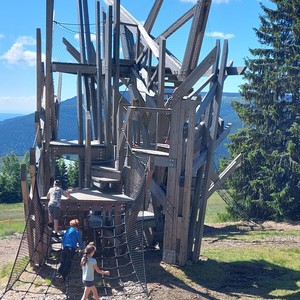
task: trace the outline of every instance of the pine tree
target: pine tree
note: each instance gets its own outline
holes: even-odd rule
[[[254,29],[261,47],[256,49],[250,49],[253,58],[245,58],[245,64],[247,68],[244,77],[246,83],[241,86],[241,91],[244,101],[239,103],[235,102],[233,106],[246,127],[241,130],[236,134],[231,136],[232,143],[229,147],[232,156],[243,153],[243,165],[228,182],[228,186],[234,199],[238,205],[242,207],[249,217],[259,219],[290,220],[299,220],[300,214],[300,79],[300,0],[271,0],[273,4],[271,9],[261,4],[263,15],[259,17],[261,23],[259,29]]]

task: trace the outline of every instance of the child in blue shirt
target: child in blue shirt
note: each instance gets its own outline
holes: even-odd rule
[[[82,252],[84,247],[83,244],[81,236],[79,230],[79,221],[78,219],[74,219],[70,221],[70,227],[65,233],[62,240],[62,244],[63,248],[61,258],[61,262],[60,266],[58,270],[57,278],[61,281],[65,281],[71,267],[72,261],[75,254],[79,246],[79,251]]]

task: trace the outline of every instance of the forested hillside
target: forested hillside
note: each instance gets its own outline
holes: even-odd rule
[[[12,153],[14,153],[19,156],[23,156],[33,145],[35,132],[34,117],[34,113],[28,115],[7,119],[0,122],[0,156]],[[77,124],[77,108],[76,97],[66,100],[61,103],[60,110],[59,138],[72,140],[77,138],[76,134]],[[224,93],[221,108],[221,116],[224,120],[225,124],[232,123],[232,132],[235,132],[241,126],[241,122],[234,111],[231,106],[231,101],[240,99],[240,95],[237,93]],[[218,156],[227,156],[227,150],[225,146],[221,145],[218,150]],[[224,144],[228,143],[227,139]]]

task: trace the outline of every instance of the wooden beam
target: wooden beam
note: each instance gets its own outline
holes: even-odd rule
[[[193,17],[195,10],[196,6],[195,5],[182,16],[178,19],[170,26],[164,31],[159,35],[165,37],[166,39],[170,36],[182,26]],[[156,41],[160,38],[158,37],[158,38],[154,40]]]
[[[156,0],[144,24],[144,27],[146,31],[147,31],[149,35],[151,31],[160,9],[163,2],[163,0]]]
[[[41,29],[37,27],[36,32],[36,83],[36,110],[40,115],[42,104],[41,104],[43,93],[44,82],[43,69],[42,58],[41,39]]]
[[[104,114],[105,122],[104,120],[105,138],[105,143],[109,149],[108,148],[108,153],[113,153],[112,148],[112,117],[111,119],[112,113],[112,87],[111,83],[112,71],[112,59],[111,55],[112,51],[112,6],[109,6],[108,11],[108,15],[105,22],[105,34],[104,41],[105,39],[104,48],[104,59],[105,63],[104,70],[105,75],[104,84]]]
[[[135,57],[134,38],[132,33],[125,25],[121,25],[120,29],[120,33],[122,48],[123,54],[125,59],[134,59]]]
[[[84,187],[87,188],[91,188],[91,119],[90,112],[88,111],[86,111],[86,117],[85,115],[86,125],[86,131],[85,150],[85,168]]]
[[[100,23],[101,25],[100,10],[100,4],[99,0],[96,3],[96,66],[97,74],[96,78],[97,84],[97,92],[96,96],[97,100],[97,121],[98,119],[97,128],[98,133],[97,138],[99,143],[102,143],[104,141],[103,130],[103,92],[102,71],[101,46],[101,30]]]
[[[119,103],[119,89],[120,67],[120,0],[114,0],[114,4],[113,33],[113,61],[115,68],[112,80],[113,80],[112,98],[112,141],[115,146],[118,140],[117,135],[119,135],[119,131],[120,129],[118,125],[117,119],[117,115]]]
[[[217,89],[216,94],[213,110],[212,120],[211,127],[209,131],[209,141],[207,159],[205,167],[206,171],[205,172],[206,176],[203,183],[203,191],[201,196],[201,200],[199,213],[199,217],[196,228],[196,234],[198,238],[195,243],[195,250],[193,254],[193,261],[199,261],[200,252],[201,248],[201,242],[203,237],[204,223],[207,202],[208,196],[208,191],[210,183],[210,174],[212,167],[213,156],[214,152],[217,133],[218,123],[220,108],[220,104],[222,96],[226,65],[228,54],[228,41],[225,39],[224,43],[222,56],[219,73],[218,80],[219,84]]]
[[[225,169],[218,177],[216,181],[215,179],[210,185],[208,192],[208,198],[217,190],[222,186],[226,179],[232,175],[237,168],[241,165],[242,160],[242,156],[240,153],[235,159],[231,161],[231,162]]]
[[[164,105],[164,95],[165,87],[164,89],[165,82],[164,77],[165,79],[165,61],[166,45],[166,41],[162,36],[159,42],[159,58],[158,85],[158,91],[157,106],[159,107],[163,107]]]
[[[82,63],[69,63],[53,62],[52,64],[52,68],[53,72],[58,72],[72,74],[76,75],[78,71],[80,71],[82,75],[91,75],[95,76],[96,74],[96,65],[89,65]]]
[[[195,109],[197,104],[196,101],[190,100],[186,104],[188,113],[187,117],[189,121],[188,126],[188,136],[186,142],[186,151],[184,160],[184,181],[182,203],[182,216],[180,230],[181,231],[180,238],[179,254],[178,261],[179,265],[183,265],[187,263],[188,246],[189,226],[190,218],[191,198],[192,190],[191,192],[192,184],[192,169],[193,165],[194,145],[194,138],[195,118]]]
[[[153,54],[156,58],[159,58],[159,47],[157,43],[153,40],[145,29],[144,26],[139,23],[134,17],[130,15],[130,13],[121,6],[121,21],[124,22],[137,25],[141,35],[141,41],[144,45],[145,46],[150,48]],[[170,68],[172,71],[172,73],[178,74],[181,68],[181,65],[179,61],[173,57],[167,54],[166,55],[166,66]],[[112,0],[104,0],[104,2],[108,5],[112,5],[114,1]],[[130,30],[133,30],[133,27],[131,27]]]
[[[181,99],[194,85],[205,73],[209,68],[211,66],[214,64],[217,58],[217,47],[214,47],[211,51],[202,61],[189,75],[186,79],[186,80],[181,83],[178,88],[173,94],[174,104],[172,105],[176,105],[177,100]]]
[[[80,52],[65,38],[63,38],[63,42],[65,45],[68,52],[72,55],[75,60],[79,63],[81,62]]]
[[[50,168],[49,147],[50,141],[52,134],[51,124],[51,120],[53,116],[51,116],[52,108],[54,104],[53,101],[53,77],[51,65],[52,57],[52,41],[53,31],[52,33],[53,22],[54,0],[47,0],[46,7],[46,67],[45,90],[45,115],[44,138],[44,151],[45,159],[43,160],[44,164],[44,187],[43,185],[44,190],[39,192],[45,193],[50,187],[50,172],[51,174]]]
[[[205,1],[198,1],[195,9],[192,24],[190,31],[189,37],[187,42],[181,70],[180,75],[180,79],[183,79],[187,77],[193,69],[197,66],[200,52],[203,40],[205,30],[209,12],[212,0],[207,0]]]

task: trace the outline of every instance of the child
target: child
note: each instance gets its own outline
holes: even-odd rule
[[[62,244],[63,248],[61,258],[61,263],[59,269],[58,268],[57,278],[60,282],[64,282],[65,281],[70,269],[72,264],[72,260],[79,246],[79,252],[83,252],[83,244],[81,236],[79,230],[79,221],[78,219],[74,219],[70,221],[70,227],[65,233],[62,240]]]
[[[96,259],[93,256],[96,250],[96,247],[92,244],[90,244],[85,248],[84,253],[80,264],[82,268],[82,280],[85,287],[83,295],[81,299],[81,300],[85,300],[89,298],[88,297],[91,291],[92,291],[94,299],[99,300],[100,300],[94,282],[94,269],[98,274],[110,275],[110,271],[104,271],[99,269]]]
[[[61,201],[61,197],[62,195],[66,196],[69,200],[70,195],[70,191],[64,191],[60,186],[60,182],[59,180],[55,180],[52,188],[50,188],[47,194],[47,199],[49,200],[48,207],[48,217],[49,221],[48,226],[49,229],[53,229],[53,222],[54,224],[54,237],[56,238],[60,237],[58,235],[58,221],[60,214]]]

